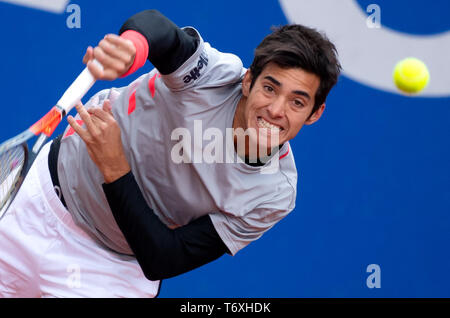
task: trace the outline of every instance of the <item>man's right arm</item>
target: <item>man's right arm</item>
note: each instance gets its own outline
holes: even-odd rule
[[[193,55],[196,50],[198,44],[197,39],[187,34],[157,10],[147,10],[136,14],[127,20],[121,28],[119,34],[121,35],[130,30],[135,31],[143,35],[147,42],[149,49],[147,58],[158,70],[163,76],[171,73],[180,67],[189,57]]]
[[[163,75],[168,75],[176,70],[195,53],[198,45],[198,39],[191,36],[182,30],[157,10],[147,10],[135,14],[124,23],[119,32],[120,37],[114,34],[110,34],[100,41],[96,48],[88,47],[85,55],[83,61],[88,67],[92,74],[98,79],[112,80],[129,75],[144,65],[146,60],[149,60],[158,70]],[[104,68],[102,71],[95,63],[90,63],[94,58],[102,64]]]
[[[88,47],[82,60],[96,79],[108,80],[112,80],[132,74],[144,65],[146,60],[149,60],[158,70],[162,75],[167,75],[173,72],[195,53],[198,45],[198,39],[191,36],[182,30],[158,11],[156,10],[148,10],[137,13],[127,20],[120,29],[119,36],[112,34],[106,35],[98,44],[96,48]],[[103,70],[91,61],[95,58],[103,66]]]

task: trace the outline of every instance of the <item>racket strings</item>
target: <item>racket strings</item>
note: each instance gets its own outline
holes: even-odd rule
[[[25,163],[25,150],[23,146],[19,145],[0,154],[0,208],[3,207],[8,200],[15,189],[17,183],[20,179]]]

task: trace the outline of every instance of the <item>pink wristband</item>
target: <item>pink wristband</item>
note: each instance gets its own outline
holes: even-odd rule
[[[136,31],[132,30],[128,30],[121,34],[122,38],[132,41],[136,49],[136,53],[135,58],[133,63],[127,72],[120,77],[125,77],[133,73],[137,70],[144,65],[147,59],[149,51],[149,46],[145,37],[141,34]]]

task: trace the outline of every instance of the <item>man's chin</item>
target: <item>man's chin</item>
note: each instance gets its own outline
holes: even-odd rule
[[[257,127],[258,128],[253,128],[246,129],[246,139],[238,138],[238,142],[237,149],[246,149],[246,156],[250,158],[258,158],[270,156],[273,148],[278,149],[278,146],[282,143],[280,142],[281,136],[280,131]],[[245,144],[239,145],[244,141],[245,139]]]
[[[281,137],[279,131],[269,131],[266,129],[260,129],[258,132],[258,149],[271,149],[280,145],[280,141]]]
[[[271,156],[274,151],[278,150],[280,144],[278,143],[269,143],[267,141],[263,142],[260,142],[249,146],[249,157],[254,158],[262,158],[266,157]]]

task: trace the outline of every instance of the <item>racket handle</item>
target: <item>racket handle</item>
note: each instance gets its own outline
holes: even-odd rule
[[[73,107],[78,103],[94,84],[96,80],[87,67],[86,67],[69,87],[64,93],[56,105],[64,110],[65,114],[64,115],[68,114]],[[95,58],[92,62],[94,63],[102,69],[104,68]]]

